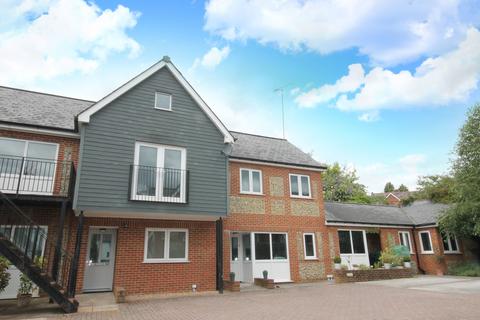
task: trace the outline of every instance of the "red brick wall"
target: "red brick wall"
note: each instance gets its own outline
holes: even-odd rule
[[[79,155],[79,145],[80,141],[79,139],[47,135],[33,133],[29,133],[17,131],[4,130],[0,129],[0,137],[5,137],[24,140],[37,141],[43,142],[56,143],[59,145],[58,152],[58,156],[57,161],[61,162],[64,161],[74,161],[74,167],[77,168],[78,159]],[[59,192],[61,187],[62,173],[62,168],[59,164],[56,169],[56,179],[54,187],[54,194]]]
[[[390,194],[386,199],[389,205],[399,206],[398,205],[400,204],[400,200],[394,196]]]
[[[460,250],[460,254],[452,254],[444,252],[442,238],[438,228],[432,227],[430,228],[424,228],[416,229],[415,233],[416,239],[418,246],[419,260],[419,268],[423,270],[429,274],[445,274],[447,270],[448,265],[454,263],[465,261],[463,244],[461,240],[457,239],[459,246]],[[429,231],[431,238],[434,254],[422,254],[419,233],[422,231]]]
[[[210,291],[216,289],[216,265],[215,222],[169,221],[163,220],[123,219],[103,218],[85,218],[82,239],[78,274],[77,279],[77,293],[82,291],[84,276],[84,271],[87,254],[88,233],[90,226],[117,227],[117,240],[115,256],[115,266],[113,287],[124,287],[128,294],[138,294],[188,292],[192,290],[192,284],[197,284],[197,291]],[[188,263],[143,263],[144,255],[145,230],[147,227],[170,228],[179,228],[188,229]],[[73,252],[77,228],[78,218],[75,218],[72,224],[70,243],[71,252]]]
[[[265,203],[265,214],[241,213],[229,213],[224,223],[224,276],[228,277],[230,270],[231,249],[230,238],[230,231],[244,231],[253,232],[257,231],[274,232],[286,232],[288,236],[288,245],[291,279],[295,281],[301,281],[299,269],[299,263],[310,264],[322,262],[325,269],[325,274],[331,273],[333,263],[329,253],[327,229],[325,225],[325,219],[321,173],[314,171],[293,169],[275,166],[230,162],[229,168],[230,172],[230,186],[229,195],[244,198],[262,198]],[[240,168],[258,169],[262,171],[263,195],[250,195],[240,194]],[[304,259],[303,242],[301,246],[297,245],[297,236],[298,232],[322,232],[322,248],[318,248],[318,242],[317,238],[317,256],[321,259],[312,261]],[[310,176],[312,199],[296,199],[290,197],[289,173],[296,173]],[[319,210],[319,216],[305,216],[293,215],[291,209],[291,203],[297,201],[304,201],[315,204]],[[270,192],[270,177],[281,177],[283,181],[284,192],[283,196],[273,196]],[[272,214],[272,200],[284,200],[285,214]]]

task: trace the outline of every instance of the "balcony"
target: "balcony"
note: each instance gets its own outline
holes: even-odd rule
[[[61,197],[67,197],[71,196],[74,186],[75,173],[74,166],[72,161],[58,161],[42,159],[22,157],[6,156],[0,155],[0,191],[6,194],[27,195]]]
[[[188,197],[188,189],[189,171],[186,170],[136,165],[131,165],[130,170],[130,200],[139,201],[174,203],[187,203]]]

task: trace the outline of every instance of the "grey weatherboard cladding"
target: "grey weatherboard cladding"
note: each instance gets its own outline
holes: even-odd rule
[[[80,168],[80,179],[78,183],[75,204],[75,210],[106,212],[145,212],[214,215],[226,215],[227,209],[227,159],[222,152],[225,138],[168,69],[163,68],[93,115],[89,123],[81,128],[82,138]],[[134,163],[135,142],[142,142],[183,147],[187,149],[187,171],[189,169],[188,204],[179,204],[152,202],[129,201],[130,165]],[[172,111],[167,111],[154,109],[154,95],[156,91],[172,94]]]

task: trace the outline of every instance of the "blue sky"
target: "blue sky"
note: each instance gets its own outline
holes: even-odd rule
[[[349,1],[254,1],[241,0],[183,1],[98,1],[69,0],[20,1],[8,0],[0,4],[0,84],[96,100],[167,54],[211,107],[230,129],[276,136],[282,135],[280,94],[273,91],[279,87],[284,89],[287,138],[320,161],[331,164],[336,161],[356,171],[369,191],[380,191],[387,180],[397,185],[404,183],[414,190],[418,175],[447,173],[459,129],[470,106],[480,100],[480,11],[479,0],[405,1],[353,0]]]

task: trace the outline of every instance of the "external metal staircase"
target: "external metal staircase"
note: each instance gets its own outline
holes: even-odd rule
[[[55,302],[67,313],[72,313],[77,311],[78,307],[78,302],[74,299],[76,267],[74,261],[73,256],[55,243],[54,239],[49,239],[44,229],[33,221],[0,190],[0,254],[4,256],[23,273]],[[13,229],[21,229],[14,233]]]

